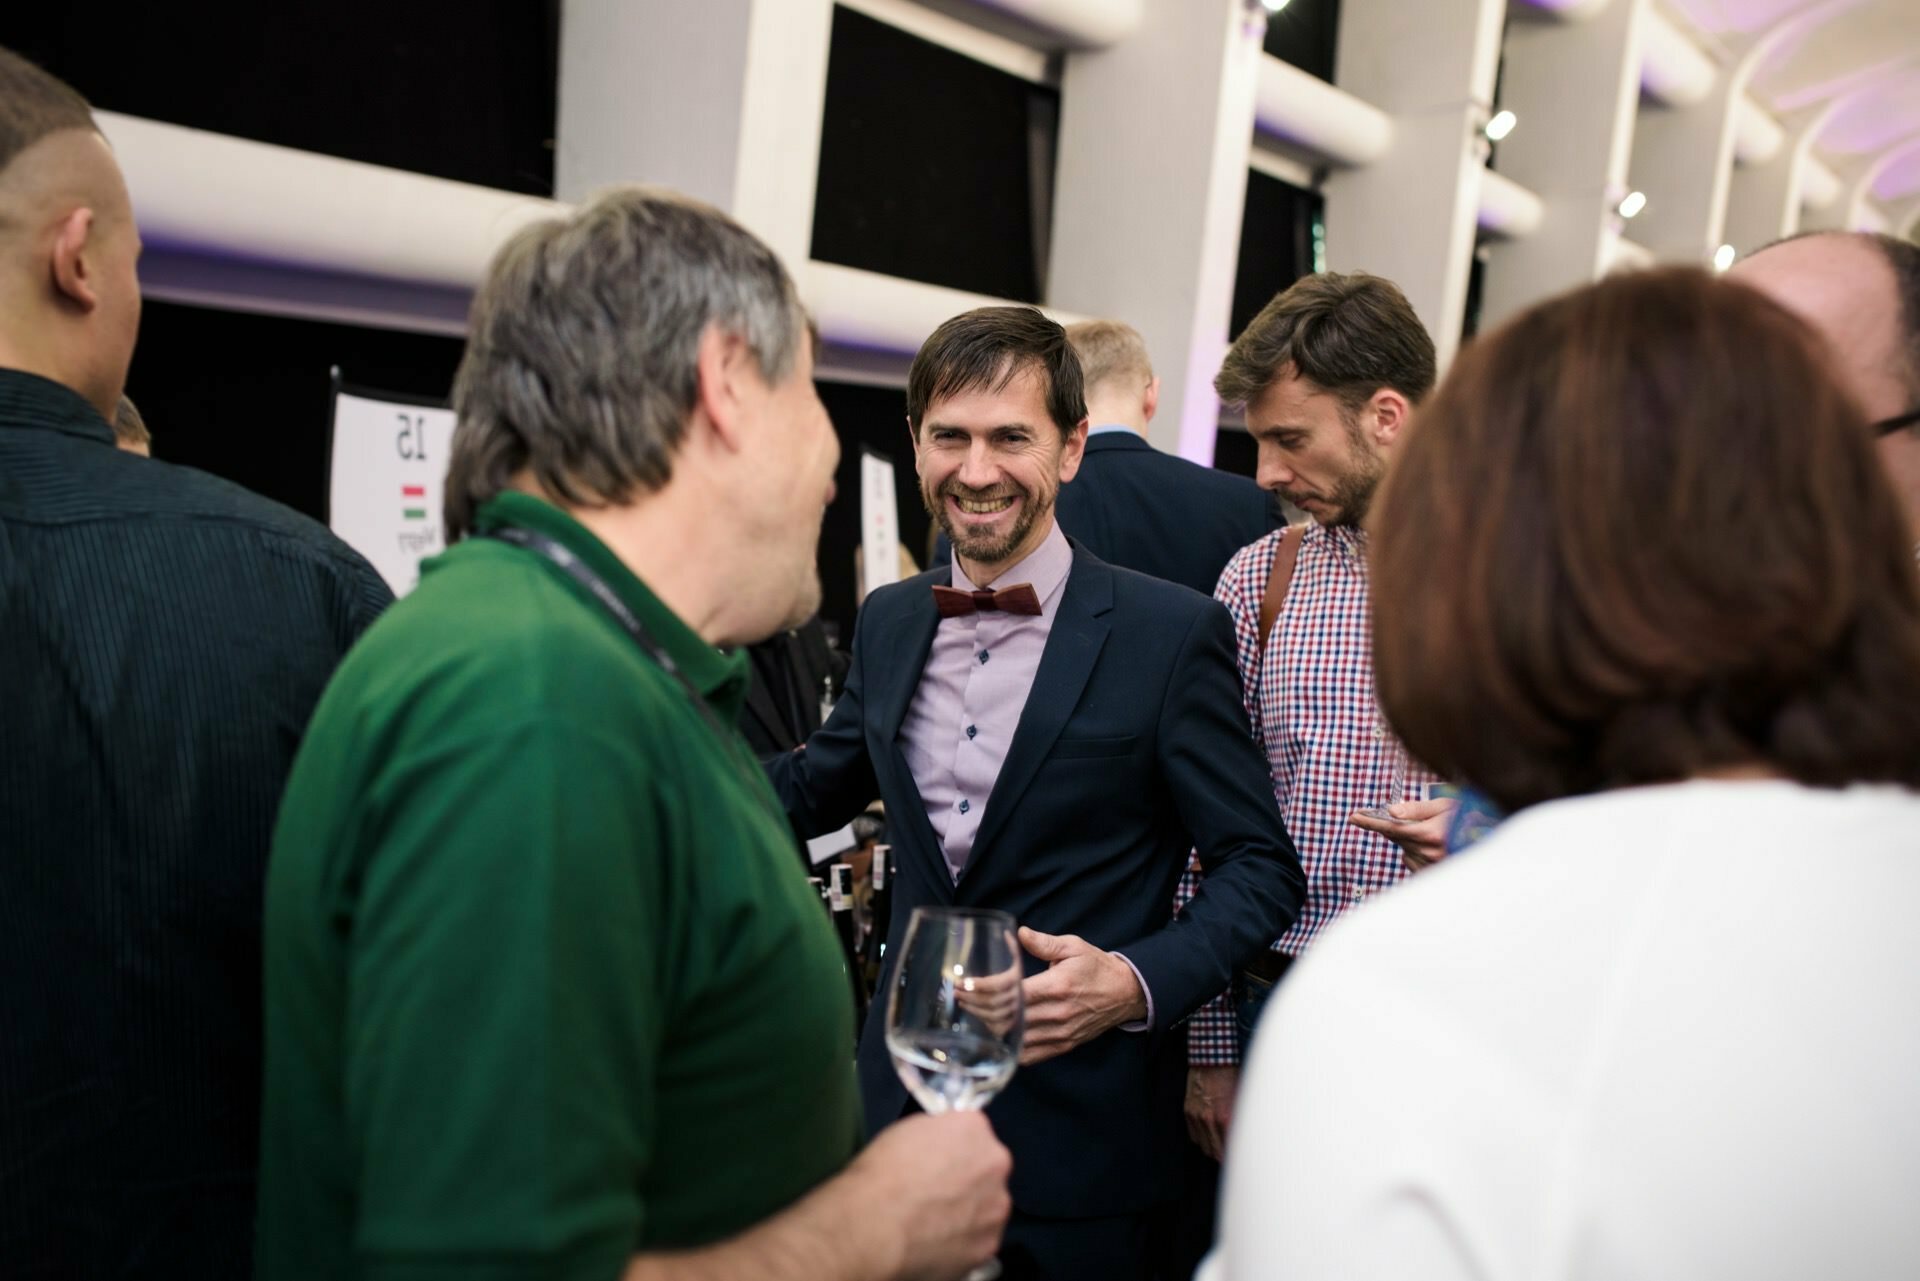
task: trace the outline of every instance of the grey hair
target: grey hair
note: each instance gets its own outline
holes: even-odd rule
[[[457,418],[446,485],[445,514],[449,540],[471,532],[476,511],[525,469],[552,498],[576,508],[612,505],[666,486],[698,394],[699,343],[710,326],[742,337],[769,383],[787,377],[808,324],[792,280],[771,249],[717,209],[664,189],[632,186],[607,191],[567,218],[544,221],[520,231],[498,252],[472,307],[469,340],[452,392]]]

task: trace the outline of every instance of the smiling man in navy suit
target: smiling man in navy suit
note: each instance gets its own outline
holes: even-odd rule
[[[1175,1027],[1290,924],[1301,903],[1304,881],[1241,704],[1230,621],[1222,606],[1187,588],[1108,565],[1070,542],[1053,521],[1056,496],[1082,461],[1088,421],[1079,364],[1062,329],[1031,307],[995,307],[968,312],[940,326],[918,353],[909,376],[908,413],[924,500],[956,550],[951,562],[870,595],[858,619],[845,697],[803,750],[771,760],[768,773],[799,830],[812,834],[844,824],[878,793],[888,805],[898,870],[889,954],[896,957],[911,907],[948,904],[1003,909],[1016,917],[1029,958],[1022,1068],[990,1113],[1014,1156],[1013,1213],[1002,1254],[1009,1278],[1147,1277],[1152,1223],[1177,1194],[1185,1060]],[[860,1043],[860,1079],[870,1129],[887,1126],[910,1106],[885,1049],[881,1002]],[[1167,906],[1190,846],[1207,868],[1202,894],[1171,920]]]

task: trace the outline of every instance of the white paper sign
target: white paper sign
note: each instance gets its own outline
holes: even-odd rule
[[[806,842],[809,861],[813,866],[825,862],[846,851],[856,848],[859,843],[854,839],[852,824],[848,823],[840,829],[812,838]]]
[[[864,591],[869,594],[877,588],[899,580],[899,530],[894,465],[889,459],[866,449],[861,458],[862,503],[861,508]]]
[[[449,409],[380,400],[343,392],[335,395],[330,485],[330,525],[336,534],[370,561],[398,596],[407,594],[418,581],[420,560],[444,549],[443,490],[456,415]]]

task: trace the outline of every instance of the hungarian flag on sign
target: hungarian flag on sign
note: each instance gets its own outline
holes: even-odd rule
[[[420,485],[403,485],[401,490],[403,502],[403,518],[407,520],[427,520],[427,512],[424,504],[426,488]]]

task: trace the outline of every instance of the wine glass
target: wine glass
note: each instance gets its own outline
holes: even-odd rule
[[[898,1075],[925,1113],[983,1109],[1009,1081],[1016,1067],[1023,1031],[1022,964],[1013,917],[1001,911],[918,907],[911,916],[888,997],[885,1028],[887,1045]],[[999,1262],[991,1260],[969,1273],[966,1281],[990,1281],[1000,1275]]]

